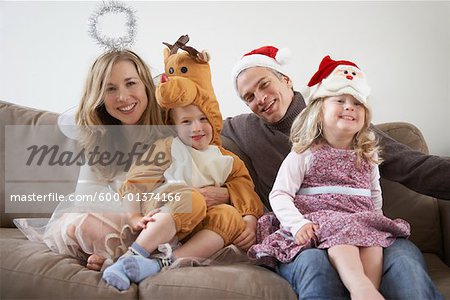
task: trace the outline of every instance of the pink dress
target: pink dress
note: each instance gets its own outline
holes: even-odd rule
[[[327,144],[312,151],[312,158],[310,166],[305,174],[299,190],[293,200],[296,208],[303,214],[304,218],[318,225],[319,229],[316,231],[317,241],[312,241],[307,245],[297,245],[291,232],[283,228],[273,213],[265,215],[258,220],[257,237],[257,243],[248,250],[248,258],[272,267],[276,261],[284,263],[291,262],[302,249],[312,247],[326,249],[336,245],[353,245],[363,247],[375,246],[388,247],[393,243],[396,237],[408,237],[410,233],[410,226],[406,221],[399,219],[392,220],[375,211],[374,203],[370,195],[371,185],[371,172],[376,166],[363,160],[357,168],[356,155],[353,150],[345,150],[335,149]],[[342,187],[350,188],[351,192],[341,192]],[[278,176],[286,175],[279,172]]]

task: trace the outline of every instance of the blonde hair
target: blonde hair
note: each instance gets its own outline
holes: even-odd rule
[[[135,66],[138,74],[145,86],[148,99],[148,106],[136,125],[163,125],[162,113],[160,108],[157,104],[155,96],[155,87],[149,69],[143,60],[135,53],[129,50],[107,52],[98,57],[92,66],[88,75],[76,118],[77,125],[121,125],[120,121],[111,116],[105,109],[104,100],[107,82],[111,75],[111,71],[114,64],[119,61],[128,60],[132,62]]]
[[[88,150],[91,150],[98,146],[103,150],[114,151],[121,148],[125,139],[112,133],[113,130],[109,130],[107,125],[121,125],[120,121],[109,114],[106,109],[104,102],[105,94],[109,78],[110,78],[113,65],[117,62],[127,60],[133,63],[136,68],[139,77],[142,81],[145,87],[148,103],[146,108],[136,125],[163,125],[163,114],[161,109],[157,103],[155,96],[155,88],[149,68],[141,58],[135,53],[129,50],[105,52],[96,59],[89,71],[80,103],[76,116],[76,124],[82,128],[80,138],[80,144]],[[95,165],[97,171],[100,171],[101,175],[108,177],[113,177],[116,173],[111,166],[107,167]],[[139,136],[145,138],[144,132],[149,131],[144,129]]]
[[[322,114],[324,98],[320,98],[310,102],[307,106],[295,119],[291,128],[290,136],[290,140],[292,143],[292,150],[297,153],[301,153],[312,147],[320,145],[327,142],[326,141],[322,131]],[[371,111],[368,107],[364,105],[365,111],[365,118],[363,126],[361,130],[354,135],[352,142],[352,147],[357,156],[357,163],[359,164],[362,159],[377,164],[381,163],[380,152],[377,140],[374,133],[370,128],[371,118]]]

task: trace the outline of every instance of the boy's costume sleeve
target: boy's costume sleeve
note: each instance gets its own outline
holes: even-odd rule
[[[230,196],[230,204],[236,208],[242,216],[247,215],[252,215],[258,218],[262,216],[264,212],[263,205],[259,197],[254,190],[254,184],[244,163],[240,158],[231,152],[220,147],[222,154],[230,156],[233,158],[233,166],[225,184]]]
[[[136,194],[150,192],[160,185],[164,182],[164,171],[172,164],[171,153],[171,145],[174,137],[168,137],[163,139],[162,139],[155,142],[154,146],[144,153],[142,161],[135,162],[131,167],[127,174],[126,179],[124,183],[119,190],[119,193],[122,197],[129,193]]]

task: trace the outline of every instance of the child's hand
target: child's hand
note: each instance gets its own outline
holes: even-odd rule
[[[244,230],[233,242],[234,245],[246,252],[252,245],[256,243],[256,233],[257,219],[255,216],[251,215],[245,215],[243,218],[245,222],[246,226]]]
[[[295,236],[295,242],[299,245],[303,245],[311,241],[311,239],[317,240],[317,237],[315,233],[315,232],[318,228],[317,224],[309,223],[304,225],[297,231],[297,232]]]
[[[208,208],[215,205],[222,204],[229,204],[230,202],[230,198],[229,194],[228,189],[224,187],[212,186],[204,186],[206,187],[198,188],[198,190],[204,197]]]
[[[152,217],[159,212],[160,212],[160,209],[157,209],[150,212],[145,216],[143,217],[140,215],[135,215],[130,218],[130,223],[132,227],[133,230],[138,231],[139,231],[146,228],[148,222],[152,222],[156,220]]]

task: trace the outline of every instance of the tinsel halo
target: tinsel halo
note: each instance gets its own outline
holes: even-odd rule
[[[106,50],[115,51],[119,51],[130,47],[134,42],[136,34],[136,19],[133,10],[129,7],[122,3],[115,1],[110,1],[108,2],[103,2],[97,10],[90,16],[88,21],[89,31],[89,35],[101,46]],[[121,13],[125,14],[126,18],[126,23],[127,31],[126,35],[118,37],[109,37],[100,32],[97,27],[99,18],[109,13],[117,14]]]

